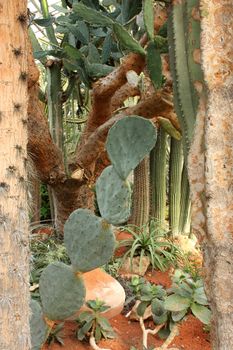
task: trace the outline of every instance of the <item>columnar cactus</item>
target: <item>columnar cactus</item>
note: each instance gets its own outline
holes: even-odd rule
[[[82,277],[83,272],[89,271],[106,264],[114,252],[115,244],[115,238],[111,224],[120,224],[125,222],[130,215],[131,191],[127,178],[130,173],[154,146],[156,139],[156,130],[152,122],[137,116],[131,116],[120,120],[110,129],[107,140],[106,148],[113,165],[105,169],[97,181],[96,188],[98,203],[102,217],[98,217],[89,210],[85,209],[77,209],[70,216],[64,225],[64,243],[71,261],[71,266],[58,262],[51,264],[44,269],[39,282],[42,310],[37,302],[32,301],[31,333],[33,346],[33,350],[39,350],[46,339],[49,328],[45,322],[65,319],[75,314],[85,302],[85,288]]]
[[[170,66],[173,79],[174,103],[177,115],[182,129],[184,152],[186,158],[193,135],[194,127],[199,99],[200,82],[203,82],[203,75],[200,63],[200,16],[198,15],[199,4],[199,0],[183,0],[181,1],[173,1],[171,7],[168,23],[168,32],[169,50]]]

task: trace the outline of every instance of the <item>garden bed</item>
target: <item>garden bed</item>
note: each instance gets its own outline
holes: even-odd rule
[[[130,347],[133,346],[140,350],[142,349],[142,333],[139,322],[130,320],[121,314],[109,320],[112,326],[116,335],[115,339],[101,340],[98,345],[113,350],[130,350]],[[189,315],[179,326],[179,334],[173,341],[170,346],[170,347],[174,346],[181,350],[210,350],[211,348],[209,339],[210,335],[204,331],[203,324],[198,319],[191,315]],[[46,344],[41,350],[56,350],[60,349],[69,350],[91,350],[91,348],[87,342],[82,342],[78,341],[75,335],[75,331],[77,326],[75,322],[66,322],[63,332],[64,334],[64,346],[55,343],[49,346]],[[155,271],[153,272],[148,272],[146,278],[151,282],[162,285],[165,287],[169,287],[171,282],[168,272],[164,273]],[[148,339],[148,344],[155,347],[160,345],[164,342],[157,336],[152,336],[150,335]],[[151,320],[146,322],[147,327],[155,328]]]

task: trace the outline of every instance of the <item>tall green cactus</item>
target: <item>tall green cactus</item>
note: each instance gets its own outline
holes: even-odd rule
[[[184,153],[186,159],[188,152],[192,140],[198,103],[199,97],[198,98],[200,82],[203,82],[203,74],[200,65],[198,61],[199,57],[200,41],[200,20],[198,16],[198,12],[199,0],[182,0],[180,1],[173,1],[170,10],[168,22],[168,37],[169,47],[170,67],[173,79],[174,103],[176,112],[182,129]]]
[[[181,179],[183,164],[183,158],[182,145],[181,141],[178,141],[172,138],[171,140],[170,153],[169,176],[169,225],[173,236],[177,236],[179,233],[180,205],[181,193]]]
[[[190,223],[190,208],[189,187],[187,175],[187,157],[192,140],[199,100],[199,96],[204,82],[200,62],[200,25],[199,4],[199,0],[183,0],[179,1],[173,1],[170,10],[168,22],[168,36],[169,48],[170,66],[173,79],[174,105],[182,129],[184,158],[184,166],[182,178],[181,201],[179,204],[180,208],[179,228],[179,232],[183,232]]]
[[[152,151],[150,155],[150,173],[151,195],[151,217],[157,219],[161,226],[165,226],[166,210],[166,189],[167,167],[167,161],[166,159],[168,135],[166,131],[161,127],[158,132],[158,136],[156,144]]]
[[[149,165],[149,161],[148,157],[145,157],[134,170],[134,181],[132,201],[132,209],[131,216],[128,222],[138,227],[142,227],[143,225],[147,224],[149,220],[150,196],[150,186]]]
[[[125,222],[130,214],[131,195],[127,178],[129,174],[151,150],[156,142],[156,130],[152,122],[137,116],[131,116],[118,121],[110,130],[107,140],[107,149],[109,158],[113,160],[113,165],[105,169],[97,181],[97,199],[102,217],[98,217],[86,209],[79,209],[74,211],[67,220],[64,227],[64,243],[71,261],[71,266],[58,262],[48,265],[43,272],[39,281],[42,309],[36,304],[32,303],[31,330],[33,350],[39,350],[47,337],[47,328],[45,320],[62,320],[76,313],[84,303],[86,293],[82,277],[82,273],[104,265],[112,256],[115,245],[115,238],[111,224],[119,224]],[[142,142],[142,138],[136,135],[144,135],[146,142]]]

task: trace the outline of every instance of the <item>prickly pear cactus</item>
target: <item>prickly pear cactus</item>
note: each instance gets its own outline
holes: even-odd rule
[[[40,293],[43,311],[47,318],[51,320],[63,320],[77,312],[83,304],[85,300],[85,295],[86,293],[84,284],[81,277],[75,274],[72,267],[60,262],[56,262],[47,266],[42,273],[39,283],[40,289]]]
[[[108,134],[106,145],[107,151],[112,164],[118,174],[123,180],[127,178],[130,173],[144,158],[150,151],[154,147],[156,140],[156,130],[152,122],[143,118],[136,116],[130,116],[118,121],[118,122],[113,125]]]
[[[96,216],[89,209],[78,209],[73,212],[65,223],[64,230],[64,242],[73,267],[75,271],[84,272],[90,271],[107,263],[113,254],[115,246],[115,238],[110,224],[104,219]]]
[[[46,341],[47,336],[49,332],[49,327],[45,321],[41,306],[40,305],[37,301],[31,299],[30,304],[31,314],[30,321],[31,341],[32,350],[40,350],[42,344]]]
[[[131,190],[129,182],[121,179],[115,170],[113,166],[109,166],[103,171],[101,175],[98,179],[96,185],[96,190],[97,200],[100,212],[102,217],[113,224],[116,225],[126,222],[130,215],[131,209]]]
[[[113,254],[115,246],[115,237],[110,223],[117,224],[126,221],[130,214],[131,192],[129,184],[126,179],[129,174],[139,163],[152,148],[156,140],[156,131],[153,124],[149,121],[143,118],[136,116],[132,116],[118,121],[112,128],[109,133],[107,144],[107,149],[113,165],[104,170],[97,182],[96,188],[98,203],[102,217],[98,217],[87,209],[79,209],[74,211],[67,220],[64,227],[64,243],[71,261],[71,266],[58,262],[51,264],[44,269],[39,282],[42,307],[43,312],[36,306],[32,318],[32,340],[38,346],[35,350],[40,349],[45,339],[45,333],[46,326],[43,322],[42,312],[45,317],[50,320],[63,320],[75,314],[83,304],[85,299],[85,287],[82,280],[81,274],[106,264]],[[40,327],[40,334],[36,334],[36,327]]]

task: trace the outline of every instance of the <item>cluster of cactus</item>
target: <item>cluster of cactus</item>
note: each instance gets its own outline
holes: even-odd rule
[[[187,174],[187,158],[192,140],[199,100],[199,96],[203,89],[203,75],[199,61],[200,57],[200,25],[199,0],[183,0],[181,1],[173,1],[169,8],[169,14],[167,28],[169,50],[170,68],[173,79],[174,102],[176,113],[180,123],[182,132],[182,141],[179,142],[180,136],[176,131],[172,133],[162,122],[161,125],[172,138],[170,144],[169,179],[169,225],[172,233],[176,235],[187,230],[190,223],[190,209],[189,186]],[[152,162],[155,160],[151,157],[152,172],[151,177],[156,184],[156,188],[152,187],[152,211],[154,215],[161,223],[165,223],[166,192],[165,194],[164,175],[160,175],[160,169],[165,169],[165,160],[161,159],[159,163],[156,158],[156,165]],[[164,154],[166,150],[166,133],[162,131],[163,139],[158,138],[163,146],[162,151]],[[157,151],[152,157],[159,157]],[[160,143],[156,147],[161,147]]]
[[[99,209],[102,217],[98,217],[88,209],[77,209],[70,216],[64,225],[64,243],[71,261],[71,267],[61,262],[56,262],[49,265],[43,270],[39,283],[39,287],[42,307],[35,301],[31,301],[31,328],[32,350],[39,350],[47,337],[52,323],[57,320],[63,320],[77,313],[84,303],[86,292],[82,277],[82,273],[92,270],[107,263],[113,254],[115,246],[115,237],[111,224],[115,225],[124,223],[130,215],[131,199],[131,192],[130,185],[127,179],[130,173],[149,152],[153,148],[156,141],[156,130],[152,122],[137,116],[130,116],[122,119],[113,125],[108,134],[106,145],[106,149],[112,164],[103,171],[96,183],[96,192]]]

